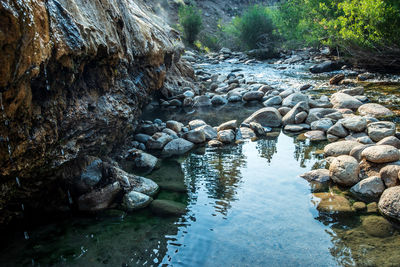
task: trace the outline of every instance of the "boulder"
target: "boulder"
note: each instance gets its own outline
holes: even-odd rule
[[[340,109],[350,109],[355,110],[359,108],[362,104],[363,103],[354,97],[347,94],[341,93],[336,93],[331,96],[331,100],[330,100],[333,106],[333,108]]]
[[[366,119],[360,116],[350,116],[340,120],[340,123],[347,129],[354,132],[361,132],[365,130],[367,126],[367,122]]]
[[[300,176],[309,182],[313,182],[324,183],[328,182],[330,179],[330,177],[329,170],[325,169],[315,169],[317,170],[312,170],[301,175]]]
[[[237,120],[232,120],[221,124],[221,125],[218,126],[217,130],[219,133],[219,131],[231,129],[234,130],[237,128]]]
[[[169,142],[173,139],[171,136],[165,133],[159,132],[157,132],[147,141],[146,146],[148,149],[155,150],[161,149]]]
[[[367,116],[378,117],[393,116],[394,114],[392,111],[385,107],[379,104],[373,103],[368,103],[360,106],[357,110],[360,115]]]
[[[197,120],[193,120],[188,123],[190,129],[192,130],[204,125],[208,125],[202,120],[195,119]]]
[[[227,103],[228,101],[224,96],[218,95],[214,95],[211,100],[212,105],[216,106],[219,105],[223,105]]]
[[[393,136],[390,136],[386,137],[380,140],[377,144],[378,145],[390,145],[396,147],[398,149],[400,149],[400,141],[397,137]]]
[[[308,115],[307,112],[303,111],[300,112],[295,115],[295,124],[299,124],[303,123],[306,119]]]
[[[353,141],[340,141],[336,142],[326,145],[324,149],[324,153],[325,157],[332,156],[349,155],[352,149],[360,145],[360,143]]]
[[[315,131],[308,131],[305,133],[304,134],[305,137],[311,141],[323,141],[327,139],[325,133],[323,131],[317,130],[313,130]]]
[[[281,96],[274,96],[270,98],[263,102],[263,105],[267,107],[276,106],[280,105],[282,103],[282,99]]]
[[[376,163],[386,163],[398,161],[400,158],[400,153],[398,149],[392,146],[388,145],[374,145],[376,146],[371,146],[363,150],[361,154],[362,157],[371,162]]]
[[[326,132],[330,128],[334,125],[333,124],[331,120],[326,118],[322,118],[324,119],[320,119],[311,123],[311,129],[314,130],[318,130]]]
[[[394,136],[396,131],[396,127],[395,123],[386,121],[382,121],[378,122],[374,122],[369,124],[367,128],[368,134],[373,141],[378,142],[384,138],[390,136]]]
[[[248,125],[250,126],[250,130],[251,128],[257,136],[265,136],[265,134],[268,130],[258,123],[254,122],[252,122]]]
[[[240,127],[238,131],[236,139],[238,140],[243,139],[250,139],[256,137],[256,135],[252,129],[245,127]],[[239,135],[242,138],[238,138]]]
[[[400,170],[400,166],[398,165],[386,165],[386,166],[380,169],[379,174],[380,177],[384,183],[387,188],[399,185],[400,183],[399,176]]]
[[[203,143],[206,141],[206,138],[204,130],[198,127],[194,129],[189,131],[183,135],[184,138],[189,141],[196,144]]]
[[[291,124],[295,124],[296,120],[296,115],[304,111],[304,112],[308,112],[309,110],[308,104],[305,102],[299,102],[282,118],[282,122],[284,125]]]
[[[371,216],[364,217],[362,220],[362,226],[367,233],[372,236],[375,237],[383,238],[392,236],[395,231],[395,230],[390,222],[383,217],[382,216],[370,215]]]
[[[294,107],[297,103],[301,102],[305,102],[308,106],[309,100],[309,99],[307,95],[297,92],[290,95],[283,99],[282,104],[282,106]]]
[[[122,190],[120,185],[117,181],[112,184],[110,184],[100,189],[90,192],[79,197],[77,202],[78,204],[78,209],[81,211],[90,211],[90,212],[102,210],[108,208],[113,202],[116,197]]]
[[[139,151],[135,153],[133,163],[134,161],[134,166],[137,170],[145,172],[151,172],[154,168],[156,165],[158,161],[158,159],[152,155],[141,151]]]
[[[264,97],[264,93],[260,91],[250,91],[246,93],[245,93],[242,98],[245,101],[260,101]]]
[[[161,216],[178,216],[182,215],[186,213],[186,207],[184,204],[177,202],[168,200],[158,199],[151,202],[150,207],[151,211],[155,214]]]
[[[233,131],[234,130],[223,130],[218,132],[218,140],[223,143],[232,143],[235,139],[235,135]]]
[[[370,144],[358,144],[360,145],[353,147],[355,148],[352,148],[349,155],[355,158],[360,162],[362,158],[361,156],[362,152],[362,151],[368,147],[373,146]]]
[[[191,142],[182,138],[178,138],[171,141],[165,146],[162,152],[162,154],[171,156],[174,155],[179,155],[184,154],[191,150],[194,146],[195,145]]]
[[[340,185],[347,186],[352,186],[359,181],[359,171],[360,171],[358,163],[356,159],[350,156],[346,155],[341,155],[334,159],[329,168],[330,176],[332,180],[336,183]]]
[[[328,108],[313,108],[309,110],[308,115],[308,116],[305,123],[310,124],[314,121],[324,118],[327,115],[338,111],[336,109]]]
[[[255,112],[243,122],[248,124],[252,122],[256,122],[260,124],[265,127],[265,126],[270,127],[277,127],[281,126],[282,122],[282,117],[278,110],[276,108],[270,107],[265,107]]]
[[[394,186],[396,187],[391,187],[385,190],[381,196],[380,201],[379,199],[378,207],[381,213],[386,216],[396,220],[400,223],[400,186]]]
[[[102,178],[103,163],[102,160],[96,157],[87,157],[88,161],[86,166],[83,169],[80,176],[79,183],[78,187],[85,190],[86,189],[92,188],[100,182]]]
[[[152,200],[152,198],[142,193],[141,193],[134,191],[130,191],[124,195],[122,202],[122,206],[125,210],[130,211],[137,210],[145,207],[149,205]]]
[[[374,201],[378,200],[380,195],[382,194],[385,189],[382,179],[376,176],[374,176],[362,180],[356,184],[352,187],[351,186],[350,192],[358,198],[362,200],[369,201]]]
[[[325,62],[318,64],[314,65],[311,67],[310,68],[310,72],[313,73],[319,73],[330,72],[335,70],[339,70],[341,68],[341,64],[337,63],[339,62],[329,61],[325,61]]]
[[[364,94],[364,87],[360,86],[358,87],[356,87],[343,89],[338,92],[343,93],[353,96],[362,95]]]
[[[180,133],[182,130],[183,124],[179,122],[172,120],[170,120],[166,122],[166,127],[172,130],[177,133]]]
[[[214,128],[209,125],[204,125],[199,127],[196,129],[203,130],[205,134],[205,136],[207,141],[210,140],[217,138],[217,132]]]
[[[342,138],[347,136],[348,134],[348,132],[343,126],[340,122],[336,122],[335,124],[328,129],[327,133],[330,134],[334,135],[338,137],[342,137]]]

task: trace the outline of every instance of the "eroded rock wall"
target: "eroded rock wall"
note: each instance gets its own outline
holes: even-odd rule
[[[85,155],[105,155],[120,144],[133,131],[142,106],[147,101],[151,93],[162,88],[164,93],[179,83],[175,77],[193,75],[193,71],[179,61],[183,47],[176,32],[172,30],[159,18],[152,14],[143,1],[123,0],[25,0],[6,0],[0,2],[0,103],[0,224],[8,223],[9,219],[21,213],[21,203],[34,208],[40,208],[41,203],[30,199],[46,199],[48,209],[60,207],[62,201],[68,202],[67,192],[62,188],[62,165]],[[165,79],[175,82],[164,87]]]

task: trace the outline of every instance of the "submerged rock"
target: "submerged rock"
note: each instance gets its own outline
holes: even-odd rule
[[[370,215],[362,219],[362,226],[369,235],[382,238],[392,236],[394,232],[394,229],[390,222],[389,222],[384,218],[381,216]]]
[[[186,213],[186,206],[183,204],[178,202],[167,200],[157,199],[153,201],[152,201],[150,205],[150,208],[153,213],[160,216],[178,216],[182,215]]]
[[[78,198],[78,209],[81,211],[88,211],[90,212],[102,210],[108,208],[113,202],[116,197],[122,190],[121,186],[118,182],[114,182],[114,183],[106,186],[102,188],[88,193],[83,195]]]
[[[353,212],[352,207],[351,209],[350,202],[343,196],[342,196],[332,193],[315,193],[313,194],[313,198],[311,201],[317,206],[317,210],[321,212],[328,213],[349,213]]]

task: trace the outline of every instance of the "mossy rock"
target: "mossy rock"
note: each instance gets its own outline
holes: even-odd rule
[[[384,218],[380,216],[376,216],[372,215],[370,216],[364,217],[362,221],[362,225],[365,231],[370,235],[375,237],[379,237],[383,238],[384,237],[388,237],[393,235],[394,229],[390,222],[389,222]]]
[[[153,213],[160,216],[178,216],[182,215],[186,213],[186,206],[183,204],[178,202],[167,200],[162,200],[156,199],[158,200],[154,200],[150,205],[150,208]]]

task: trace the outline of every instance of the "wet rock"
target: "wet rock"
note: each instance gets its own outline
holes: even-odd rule
[[[157,199],[153,201],[152,201],[150,205],[150,208],[153,213],[160,216],[178,216],[182,215],[186,213],[186,206],[183,204],[178,202],[167,200]]]
[[[377,144],[378,145],[390,145],[396,147],[398,149],[400,149],[400,141],[397,137],[393,136],[390,136],[386,137],[380,140]]]
[[[347,136],[348,134],[348,132],[343,126],[340,122],[336,122],[335,124],[328,129],[327,133],[330,134],[334,135],[338,137],[342,137],[342,138]]]
[[[87,189],[90,188],[94,187],[96,185],[101,181],[102,177],[103,163],[101,159],[94,157],[88,157],[89,161],[88,164],[83,170],[80,176],[80,183],[83,183],[83,187]]]
[[[79,197],[78,201],[78,209],[81,211],[88,211],[90,212],[102,210],[108,208],[113,202],[116,197],[122,190],[120,185],[118,182],[114,182],[114,183],[106,186],[100,189],[90,192]]]
[[[314,121],[324,118],[327,115],[338,111],[336,109],[326,108],[313,108],[309,110],[307,120],[306,118],[306,123],[309,124],[310,124]]]
[[[192,130],[204,125],[208,125],[202,120],[193,120],[188,123],[190,129]]]
[[[245,127],[240,127],[237,134],[236,140],[243,139],[251,139],[255,137],[256,137],[256,135],[252,129]],[[239,135],[242,138],[238,138]]]
[[[356,87],[343,89],[338,92],[346,94],[353,96],[362,95],[364,94],[364,87],[359,86],[361,87]]]
[[[334,76],[329,80],[330,85],[331,84],[332,85],[336,85],[345,78],[345,75],[343,74],[338,74]]]
[[[290,95],[283,99],[282,104],[282,106],[294,107],[297,103],[301,102],[305,102],[308,106],[309,100],[308,96],[297,92]]]
[[[183,139],[184,138],[191,142],[196,144],[203,143],[206,141],[206,138],[204,130],[198,127],[194,129],[189,131],[183,135]]]
[[[193,91],[189,90],[188,90],[183,93],[184,97],[188,98],[192,98],[196,95],[195,94]]]
[[[382,179],[376,176],[374,176],[362,180],[356,184],[352,187],[351,186],[350,192],[358,198],[362,200],[371,201],[378,200],[380,195],[382,194],[385,189]]]
[[[166,122],[166,127],[172,130],[177,133],[180,133],[182,130],[183,124],[179,122],[172,120],[170,120]]]
[[[168,128],[164,128],[162,131],[162,132],[167,134],[173,138],[173,139],[177,139],[178,137],[177,133],[174,131]]]
[[[304,136],[310,140],[311,141],[323,141],[327,139],[325,133],[323,131],[317,130],[313,130],[315,131],[309,131],[305,133],[304,132]]]
[[[367,207],[365,203],[364,202],[356,201],[358,202],[354,202],[352,206],[353,209],[357,211],[365,211]]]
[[[377,213],[378,211],[378,206],[377,202],[372,202],[368,204],[367,205],[367,213]]]
[[[250,91],[246,93],[245,93],[242,98],[245,101],[259,101],[263,98],[264,94],[263,92],[259,91]]]
[[[324,183],[328,182],[330,179],[329,170],[325,169],[317,169],[305,173],[299,176],[310,182],[313,182]]]
[[[235,139],[235,135],[233,131],[234,130],[223,130],[218,132],[218,140],[223,143],[232,143]]]
[[[350,202],[343,196],[338,195],[333,193],[314,193],[313,196],[312,203],[318,204],[317,205],[317,210],[321,212],[328,213],[350,213],[354,211],[351,209]]]
[[[362,157],[371,162],[376,163],[385,163],[398,161],[400,158],[400,153],[398,149],[392,146],[388,145],[376,145],[367,148],[363,150],[362,154]]]
[[[250,129],[252,129],[257,136],[265,136],[266,130],[265,128],[258,123],[254,122],[251,122],[249,125]]]
[[[355,148],[352,148],[349,155],[357,159],[357,161],[361,161],[362,157],[361,158],[362,151],[368,147],[373,146],[370,144],[366,144],[368,145],[362,144],[358,144],[360,145],[353,147]]]
[[[330,100],[333,106],[333,108],[340,109],[344,109],[342,108],[348,109],[357,110],[362,104],[363,103],[354,97],[347,94],[341,93],[336,93],[331,96],[331,100]]]
[[[205,134],[205,136],[207,141],[210,140],[217,138],[217,132],[214,128],[209,125],[204,125],[199,127],[196,129],[203,130]]]
[[[326,118],[322,119],[320,119],[311,123],[311,129],[314,130],[318,130],[326,132],[327,130],[333,126],[333,124],[331,120]]]
[[[310,128],[311,127],[307,124],[287,124],[289,125],[285,125],[284,130],[286,131],[293,132],[297,132],[305,130],[309,130]]]
[[[196,107],[204,107],[211,106],[212,104],[208,96],[202,95],[204,96],[196,96],[193,100],[193,106]]]
[[[308,115],[307,112],[303,111],[300,112],[295,115],[295,124],[299,124],[304,122],[306,119]]]
[[[134,139],[141,143],[147,143],[147,142],[151,137],[150,135],[144,134],[136,134],[134,137]]]
[[[400,173],[400,166],[398,165],[388,165],[379,170],[379,175],[387,188],[399,185],[400,183],[399,175]]]
[[[179,155],[184,154],[191,150],[194,146],[195,145],[191,142],[182,138],[178,138],[171,141],[165,146],[162,152],[162,154],[171,156],[174,155]]]
[[[217,140],[210,140],[208,143],[209,146],[212,147],[219,147],[223,146],[223,143]]]
[[[309,108],[306,102],[299,102],[282,118],[282,122],[284,125],[291,124],[295,124],[296,120],[296,115],[304,111],[304,112],[308,112],[309,110]]]
[[[283,97],[281,98],[283,99],[287,97],[295,92],[294,89],[287,89],[285,90],[280,93],[279,92],[279,96]]]
[[[286,107],[280,107],[278,110],[281,115],[281,116],[285,116],[291,109],[292,108]]]
[[[340,138],[337,136],[331,134],[327,134],[327,140],[330,142],[335,142],[339,140]]]
[[[368,134],[373,141],[378,142],[384,138],[389,136],[393,136],[395,135],[396,127],[394,123],[392,122],[385,121],[382,121],[378,122],[370,123],[367,128]]]
[[[310,67],[310,72],[313,73],[317,73],[330,72],[335,70],[339,70],[341,68],[341,64],[338,63],[333,61],[326,61],[324,62],[319,64],[313,65],[315,66]]]
[[[282,117],[278,110],[276,108],[270,107],[265,107],[255,112],[243,122],[246,123],[256,122],[260,124],[265,127],[265,126],[270,127],[279,127],[282,123]]]
[[[144,194],[135,191],[131,191],[127,193],[126,193],[123,198],[122,203],[123,208],[127,211],[131,211],[136,210],[143,208],[147,206],[151,203],[152,199],[152,198]]]
[[[264,101],[263,105],[267,107],[279,106],[282,102],[282,98],[279,96],[274,96],[268,99],[269,100]]]
[[[351,131],[356,132],[361,132],[365,130],[367,126],[367,122],[365,118],[358,116],[352,116],[344,118],[343,118],[340,122],[345,128]]]
[[[340,112],[335,112],[328,114],[323,117],[331,119],[334,121],[337,121],[343,118],[343,114]]]
[[[352,186],[359,181],[359,171],[360,171],[358,163],[356,159],[350,156],[346,155],[342,155],[334,159],[329,168],[330,176],[332,180],[336,183],[340,185],[347,186]]]
[[[174,100],[169,101],[169,106],[181,107],[182,106],[182,102],[181,101],[177,99],[172,99]]]
[[[150,139],[149,138],[146,144],[146,147],[151,150],[157,150],[161,149],[169,142],[173,139],[171,136],[165,133],[157,132],[159,133],[155,133]]]
[[[386,216],[396,220],[400,223],[400,186],[394,186],[396,187],[391,187],[385,190],[382,195],[379,201],[378,206],[379,209],[382,214]]]
[[[151,135],[152,135],[159,131],[159,129],[157,125],[155,124],[144,124],[140,126],[139,131],[146,134]]]
[[[219,131],[231,129],[234,130],[237,128],[237,120],[233,120],[226,122],[221,124],[221,125],[218,126],[217,130],[219,133]]]
[[[141,151],[139,151],[134,154],[134,165],[137,170],[145,172],[151,172],[155,167],[158,161],[158,159],[152,155]]]
[[[378,237],[382,238],[392,236],[394,232],[394,229],[390,222],[389,222],[384,218],[380,216],[371,215],[371,216],[364,217],[362,221],[362,226],[366,232],[370,235],[374,237]]]
[[[337,141],[339,142],[332,143],[325,146],[324,150],[324,154],[326,157],[331,156],[349,155],[352,149],[360,145],[360,143],[353,141]]]
[[[220,95],[214,95],[211,100],[212,105],[216,106],[219,105],[223,105],[227,103],[229,101],[226,98]]]
[[[357,110],[359,114],[365,116],[379,117],[392,116],[394,113],[392,111],[385,107],[379,104],[373,103],[366,103],[368,104],[364,104],[357,109],[359,110]]]

